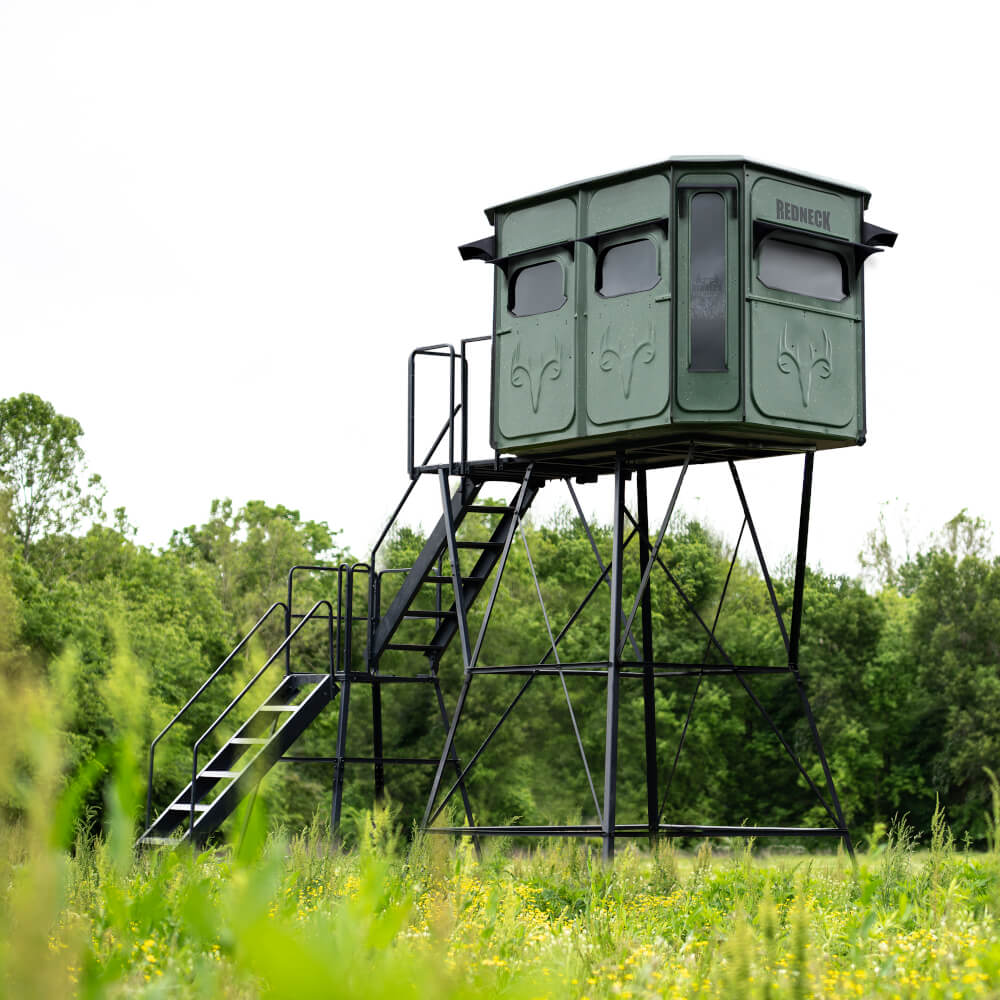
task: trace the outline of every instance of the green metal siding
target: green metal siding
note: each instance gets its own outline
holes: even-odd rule
[[[662,225],[646,225],[636,228],[636,224],[669,216],[670,185],[663,173],[618,184],[603,186],[584,199],[586,210],[581,227],[585,235],[606,234],[579,245],[578,278],[584,291],[582,327],[586,337],[586,423],[583,429],[587,436],[629,431],[650,426],[661,426],[667,422],[666,410],[670,396],[670,312],[671,264],[670,245]],[[659,279],[651,289],[609,297],[598,292],[600,259],[609,249],[638,240],[648,240],[655,252]]]
[[[771,288],[764,284],[759,275],[759,247],[755,252],[749,232],[745,267],[748,278],[748,322],[749,394],[747,418],[749,423],[804,432],[817,437],[855,439],[863,432],[860,363],[862,348],[860,276],[847,261],[848,295],[838,302]],[[827,234],[845,240],[857,240],[860,234],[861,206],[859,197],[764,176],[751,176],[748,231],[754,219],[776,222],[801,233],[802,245],[825,248],[831,245],[818,238]]]
[[[488,212],[496,227],[498,265],[495,289],[492,439],[502,451],[547,450],[689,434],[697,427],[736,440],[792,439],[822,447],[849,444],[864,437],[863,283],[849,248],[842,251],[848,276],[847,297],[836,302],[769,287],[761,280],[754,221],[788,227],[773,236],[780,240],[826,250],[860,240],[863,211],[869,196],[864,190],[735,158],[680,159],[505,204]],[[716,192],[725,202],[725,370],[691,369],[691,199],[700,192]],[[600,262],[607,249],[646,239],[654,249],[659,278],[653,287],[618,295],[602,295],[597,287]],[[522,268],[557,260],[563,269],[565,304],[551,312],[517,318],[508,307],[511,285]]]
[[[498,221],[498,248],[501,255],[520,254],[498,273],[494,351],[494,437],[501,448],[555,440],[576,434],[572,427],[576,411],[576,365],[575,292],[576,274],[573,251],[562,248],[529,252],[531,248],[567,241],[572,245],[576,232],[576,205],[572,199],[563,198],[511,212]],[[509,310],[511,286],[522,268],[552,260],[562,265],[565,303],[557,310],[519,318]]]

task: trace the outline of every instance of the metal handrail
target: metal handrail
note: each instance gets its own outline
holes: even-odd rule
[[[464,474],[468,471],[468,379],[469,367],[467,353],[468,345],[492,340],[492,334],[461,339],[459,351],[452,344],[442,343],[416,348],[411,352],[408,362],[408,415],[407,466],[410,482],[402,497],[372,548],[370,564],[368,650],[372,648],[375,626],[381,614],[381,579],[386,570],[375,571],[378,553],[409,499],[422,472],[427,471],[434,454],[447,434],[448,440],[448,458],[447,467],[449,475]],[[415,366],[416,358],[422,356],[446,357],[449,361],[449,414],[422,462],[415,465],[415,405],[416,383]],[[461,413],[459,462],[455,456],[455,422]],[[460,365],[460,398],[456,404],[455,369],[457,361]]]
[[[284,602],[275,602],[259,619],[243,638],[154,739],[150,745],[145,816],[146,821],[145,828],[149,829],[151,822],[151,806],[155,751],[158,744],[187,710],[197,701],[206,689],[263,625],[276,609],[283,608],[287,613],[288,609]]]
[[[287,593],[285,623],[285,631],[286,637],[290,632],[292,627],[293,609],[293,577],[297,571],[338,572],[338,588],[337,607],[339,616],[341,605],[341,594],[343,573],[349,569],[346,563],[342,563],[336,566],[323,565],[296,564],[290,568],[287,577]],[[291,674],[290,646],[285,649],[285,666],[286,674]],[[338,618],[338,631],[337,635],[338,651],[337,662],[339,662],[340,622]]]
[[[490,341],[494,339],[492,334],[474,337],[464,338],[460,341],[460,355],[462,367],[461,380],[462,438],[462,468],[464,474],[468,464],[468,434],[469,414],[468,383],[469,367],[467,351],[467,345],[474,343]]]
[[[198,756],[201,744],[207,739],[279,656],[298,633],[316,614],[319,608],[324,606],[328,609],[332,630],[333,606],[328,600],[321,600],[316,603],[294,629],[282,641],[265,663],[195,743],[193,749],[192,777],[190,795],[190,827],[192,838],[195,820],[196,790],[198,770]],[[331,683],[335,668],[331,651],[331,663],[330,667]]]
[[[448,460],[447,465],[449,473],[464,472],[468,462],[468,429],[467,425],[468,365],[466,354],[466,344],[490,338],[479,337],[464,339],[458,352],[452,344],[443,343],[417,348],[410,353],[408,364],[408,429],[407,452],[408,471],[412,481],[426,468],[438,446],[447,433],[448,439]],[[449,416],[424,460],[419,466],[415,464],[415,397],[416,389],[415,360],[421,356],[446,357],[449,361]],[[462,416],[459,463],[455,459],[455,421],[460,412]],[[461,365],[460,400],[456,404],[456,361]]]
[[[410,353],[408,366],[408,471],[411,479],[415,479],[427,467],[437,448],[447,433],[449,440],[448,469],[449,475],[464,474],[468,465],[469,364],[468,357],[468,345],[493,340],[492,335],[462,338],[458,350],[451,344],[443,343],[417,348]],[[415,465],[415,405],[416,387],[415,360],[421,356],[445,357],[449,359],[449,416],[420,466]],[[461,429],[459,462],[455,461],[455,420],[460,412],[462,421]],[[456,404],[455,375],[456,361],[460,366],[460,398]]]
[[[353,660],[352,642],[354,621],[365,621],[369,635],[373,620],[371,612],[371,596],[372,590],[371,583],[372,573],[370,565],[365,562],[357,561],[347,569],[347,586],[344,638],[343,666],[345,673],[350,671]],[[354,595],[354,577],[356,573],[364,573],[369,575],[368,596],[368,614],[355,616],[353,611]]]

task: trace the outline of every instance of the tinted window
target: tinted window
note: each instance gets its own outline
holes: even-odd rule
[[[724,198],[717,193],[699,193],[692,198],[690,209],[690,369],[705,371],[726,370],[726,324],[727,302],[726,275],[726,208]]]
[[[846,297],[846,285],[843,260],[836,253],[767,238],[760,246],[758,273],[761,281],[770,288],[839,302]]]
[[[641,239],[611,247],[601,255],[598,270],[598,292],[604,297],[612,297],[651,289],[659,282],[657,247],[650,239]]]
[[[562,266],[556,261],[549,261],[523,268],[516,273],[512,281],[509,299],[509,309],[516,316],[528,316],[558,310],[567,300],[564,293]]]

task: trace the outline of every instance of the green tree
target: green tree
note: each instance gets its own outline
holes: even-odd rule
[[[928,555],[918,590],[910,640],[918,687],[923,695],[923,710],[917,722],[920,732],[927,734],[926,765],[933,785],[958,826],[982,835],[982,810],[989,797],[983,767],[996,767],[1000,750],[1000,559],[985,559],[975,554],[960,558],[953,553],[939,549]]]
[[[18,651],[18,643],[21,624],[21,609],[12,585],[9,571],[13,547],[9,529],[9,498],[0,491],[0,676],[10,673],[19,660]]]
[[[299,511],[281,505],[271,506],[260,500],[250,501],[236,511],[230,499],[212,501],[209,520],[200,526],[192,525],[173,533],[168,549],[185,561],[210,567],[215,577],[219,599],[240,628],[252,623],[272,602],[284,599],[288,570],[295,565],[336,565],[350,557],[336,542],[337,533],[325,522],[302,518]],[[323,590],[323,579],[311,580],[306,576],[301,580],[304,591],[313,596]]]
[[[128,647],[151,686],[143,739],[148,739],[175,713],[234,645],[236,630],[217,597],[212,573],[204,566],[190,566],[172,553],[155,553],[114,528],[96,524],[83,536],[65,536],[58,575],[42,557],[48,538],[39,543],[39,559],[26,564],[19,550],[11,553],[7,564],[18,605],[18,641],[31,655],[38,671],[58,676],[68,767],[74,771],[113,739],[113,718],[102,691],[119,649]],[[157,756],[157,785],[175,792],[190,766],[191,735],[200,733],[232,696],[226,679],[215,685],[179,725]],[[103,806],[96,798],[92,804],[99,809]]]
[[[10,493],[13,530],[27,562],[34,541],[43,534],[67,532],[78,526],[82,519],[100,508],[99,477],[92,477],[86,490],[81,484],[84,467],[84,452],[78,441],[84,431],[75,419],[57,413],[52,404],[31,393],[23,393],[0,401],[0,486]]]
[[[877,766],[853,773],[866,779],[856,785],[869,817],[886,820],[896,813],[907,813],[918,827],[929,825],[937,795],[958,828],[982,835],[982,808],[988,795],[982,767],[993,767],[1000,754],[1000,679],[997,669],[1000,653],[1000,562],[991,556],[992,536],[988,523],[963,509],[915,552],[897,561],[880,525],[879,563],[894,569],[880,578],[884,588],[878,597],[886,618],[876,655],[858,664],[862,698],[852,713],[867,720],[867,757],[877,754]],[[847,691],[842,710],[847,710],[851,700]]]

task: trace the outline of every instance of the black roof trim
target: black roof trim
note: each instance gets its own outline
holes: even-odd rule
[[[865,221],[862,221],[861,234],[862,242],[868,245],[890,248],[894,246],[898,235],[897,233]]]
[[[475,260],[482,260],[487,263],[492,262],[496,255],[496,239],[495,234],[482,239],[465,244],[458,247],[461,256],[464,261]]]
[[[756,219],[753,222],[753,249],[755,253],[763,240],[772,235],[811,238],[829,246],[833,250],[847,251],[853,261],[856,274],[867,258],[876,253],[882,252],[882,247],[850,241],[843,238],[768,221]]]
[[[585,243],[596,252],[598,242],[603,238],[627,233],[631,231],[653,228],[662,228],[665,237],[669,237],[669,217],[661,217],[627,224],[605,230],[579,238],[577,242]]]
[[[575,257],[575,239],[568,239],[537,247],[532,247],[517,251],[501,256],[495,256],[495,237],[489,237],[482,240],[463,245],[458,248],[464,260],[482,260],[486,263],[497,265],[507,276],[509,266],[511,262],[529,255],[540,254],[556,250],[567,250],[571,257]]]

